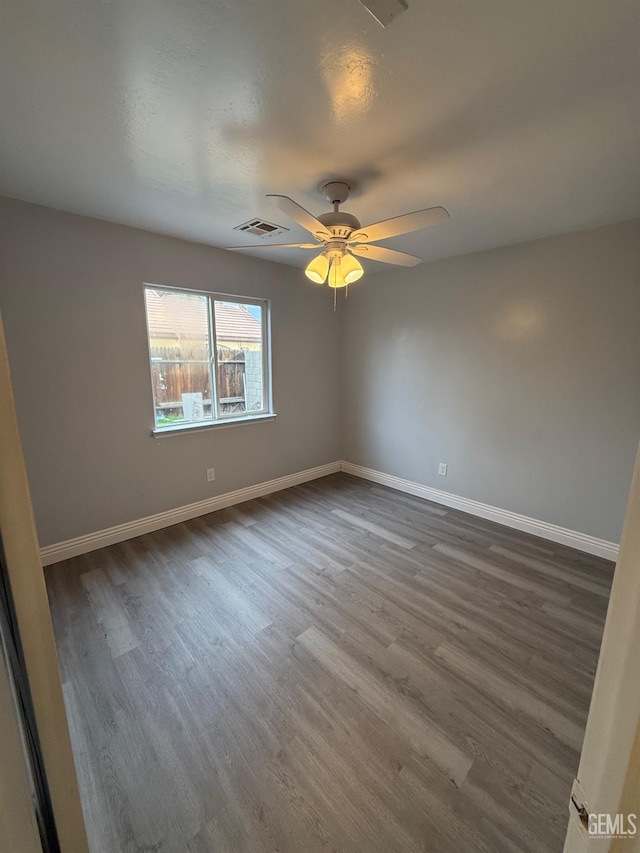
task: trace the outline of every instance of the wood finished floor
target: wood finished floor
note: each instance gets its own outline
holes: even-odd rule
[[[576,772],[612,575],[612,564],[340,473],[52,566],[47,577],[74,748],[92,853],[159,851],[175,853],[340,853],[562,851],[571,781]]]

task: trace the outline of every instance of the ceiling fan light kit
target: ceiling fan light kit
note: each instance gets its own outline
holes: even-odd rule
[[[313,259],[307,266],[305,270],[305,275],[313,282],[317,284],[323,284],[326,280],[329,270],[330,262],[326,255],[323,253]]]
[[[321,253],[311,260],[305,269],[305,275],[316,284],[326,284],[335,291],[359,280],[365,271],[355,254],[376,261],[403,266],[414,266],[423,260],[416,256],[379,246],[369,244],[382,240],[430,227],[444,221],[450,217],[443,207],[434,207],[406,214],[363,227],[355,216],[339,209],[347,199],[353,187],[352,183],[345,180],[335,180],[326,183],[322,188],[323,195],[333,206],[333,211],[321,214],[316,217],[287,196],[272,194],[267,196],[288,216],[312,234],[317,243],[266,244],[238,247],[227,247],[234,250],[277,248],[322,249]]]
[[[341,269],[347,285],[355,282],[361,278],[364,273],[364,270],[357,258],[350,254],[343,255],[341,262]]]
[[[348,286],[344,278],[341,268],[341,262],[339,258],[336,258],[331,264],[327,281],[330,288],[337,289]]]

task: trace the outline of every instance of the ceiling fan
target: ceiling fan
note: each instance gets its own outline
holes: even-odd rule
[[[365,271],[356,256],[400,266],[414,266],[421,263],[422,259],[410,254],[371,244],[385,239],[423,229],[437,224],[449,218],[448,212],[442,207],[434,207],[409,213],[363,227],[355,216],[338,209],[349,197],[351,184],[346,181],[330,181],[321,188],[324,196],[333,206],[333,211],[314,216],[288,196],[273,194],[266,195],[288,216],[311,233],[317,243],[263,244],[228,248],[233,251],[270,248],[278,249],[289,248],[316,250],[322,247],[322,251],[305,267],[305,274],[313,283],[322,284],[326,281],[331,288],[342,288],[360,279]]]

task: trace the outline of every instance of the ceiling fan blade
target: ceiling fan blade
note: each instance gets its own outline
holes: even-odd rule
[[[322,243],[303,243],[275,244],[265,243],[263,244],[258,244],[230,247],[224,247],[227,249],[233,251],[238,251],[248,249],[294,248],[307,249],[318,249],[322,248]]]
[[[277,206],[288,216],[315,236],[321,239],[329,239],[331,235],[320,221],[305,209],[289,197],[275,194],[267,194],[266,197],[272,199]]]
[[[373,245],[356,245],[349,246],[349,250],[354,254],[377,261],[409,267],[414,266],[422,262],[421,258],[399,251]]]
[[[442,207],[434,207],[428,209],[417,211],[399,216],[364,227],[350,235],[350,241],[361,243],[369,243],[427,228],[449,219],[449,213]]]

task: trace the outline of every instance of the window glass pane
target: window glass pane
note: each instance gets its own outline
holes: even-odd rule
[[[151,288],[146,288],[145,293],[154,399],[157,426],[167,426],[178,423],[212,419],[216,415],[212,404],[211,373],[210,363],[208,298],[204,295]]]
[[[263,379],[264,344],[262,334],[263,306],[237,302],[216,300],[214,306],[218,368],[217,384],[218,388],[219,414],[224,415],[264,411],[265,406]]]

